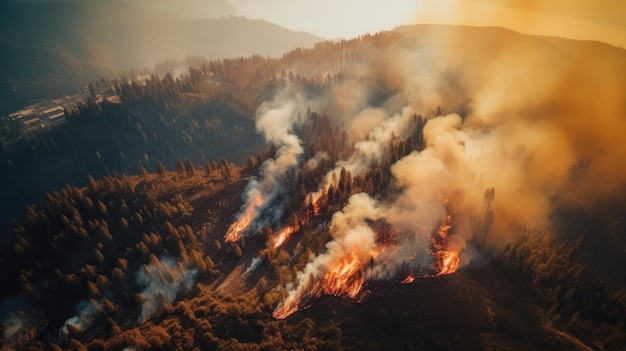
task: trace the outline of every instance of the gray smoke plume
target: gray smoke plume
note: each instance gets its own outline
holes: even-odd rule
[[[3,332],[2,333],[2,340],[7,341],[15,335],[19,333],[23,330],[26,320],[26,314],[21,311],[18,311],[9,313],[2,323]]]
[[[273,202],[284,190],[284,182],[288,172],[295,169],[303,152],[301,142],[294,132],[294,127],[302,123],[305,117],[298,111],[307,106],[302,95],[294,92],[291,88],[287,88],[275,96],[272,101],[264,103],[258,108],[256,126],[258,131],[262,133],[266,141],[273,144],[277,147],[276,156],[265,161],[260,168],[261,178],[258,180],[252,179],[246,187],[244,198],[245,204],[237,216],[236,222],[232,224],[226,235],[226,239],[230,241],[236,240],[247,232],[253,232],[264,225],[276,222],[282,214],[284,205]],[[261,213],[265,213],[263,218],[259,218]]]
[[[88,300],[84,300],[79,302],[75,308],[76,315],[72,317],[65,321],[61,330],[62,334],[67,335],[68,331],[67,325],[71,325],[77,328],[78,330],[83,331],[93,323],[95,319],[98,314],[102,304],[92,299]]]
[[[137,284],[145,286],[144,290],[140,294],[144,299],[142,307],[142,312],[139,321],[142,322],[146,320],[156,313],[164,303],[172,303],[180,290],[184,289],[188,290],[192,288],[197,270],[194,269],[190,270],[184,267],[182,263],[176,261],[169,257],[163,257],[152,261],[149,265],[145,265],[140,268],[137,274]]]
[[[354,176],[362,173],[368,169],[374,166],[380,165],[385,151],[393,137],[405,138],[409,123],[415,112],[411,109],[405,109],[400,113],[392,114],[378,108],[366,108],[355,116],[349,128],[350,135],[357,139],[354,145],[354,151],[348,159],[338,161],[333,169],[327,173],[318,191],[312,194],[312,198],[316,200],[322,195],[323,191],[328,189],[332,183],[333,174],[338,175],[343,167]]]

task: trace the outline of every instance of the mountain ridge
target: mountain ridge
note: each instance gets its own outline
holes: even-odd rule
[[[5,58],[0,61],[2,80],[8,83],[2,90],[3,96],[0,101],[0,113],[6,113],[28,100],[47,96],[64,95],[100,78],[118,75],[122,71],[154,66],[158,62],[174,59],[180,60],[190,55],[212,59],[247,56],[258,54],[265,56],[278,56],[292,49],[309,46],[323,39],[311,34],[293,31],[265,21],[234,17],[192,20],[145,11],[123,3],[111,1],[98,1],[86,3],[68,2],[30,4],[5,1],[0,4],[0,55]]]

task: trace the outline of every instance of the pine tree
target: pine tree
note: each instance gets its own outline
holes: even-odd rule
[[[158,176],[162,178],[166,176],[167,172],[167,170],[165,166],[159,161],[157,165],[157,169],[156,169]]]

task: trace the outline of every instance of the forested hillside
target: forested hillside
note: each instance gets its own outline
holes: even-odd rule
[[[392,176],[387,166],[413,150],[423,150],[423,117],[414,115],[409,138],[396,140],[388,150],[382,164],[357,177],[344,169],[314,208],[300,205],[335,160],[348,151],[326,117],[314,114],[300,133],[312,155],[324,152],[330,156],[317,167],[286,181],[292,194],[281,222],[300,228],[284,243],[277,244],[279,232],[266,225],[252,237],[232,242],[224,240],[223,232],[238,209],[235,199],[244,189],[248,177],[258,177],[262,161],[272,157],[272,151],[251,156],[243,168],[224,161],[201,166],[181,161],[174,172],[159,166],[156,173],[92,179],[85,188],[67,186],[46,195],[43,205],[28,207],[26,217],[15,226],[16,240],[2,259],[3,308],[5,349],[69,349],[120,350],[130,347],[143,350],[208,348],[221,350],[408,349],[562,349],[585,350],[587,344],[613,351],[622,348],[626,342],[622,321],[626,313],[626,293],[616,293],[592,272],[575,262],[582,240],[570,243],[557,242],[552,233],[527,233],[493,258],[493,262],[435,278],[426,276],[409,282],[410,263],[405,261],[395,274],[376,278],[371,266],[361,273],[369,279],[357,301],[335,296],[322,296],[289,319],[273,319],[272,313],[286,294],[282,286],[307,264],[310,256],[325,252],[325,243],[333,237],[324,223],[356,193],[364,192],[384,198]]]
[[[24,211],[10,226],[12,239],[0,258],[2,340],[5,350],[138,350],[333,350],[444,349],[620,350],[626,347],[626,297],[622,262],[626,262],[625,169],[626,142],[619,138],[624,123],[626,51],[600,43],[528,36],[502,29],[415,25],[344,41],[319,43],[308,49],[296,49],[275,59],[257,55],[235,59],[211,60],[188,58],[190,68],[179,77],[168,73],[137,79],[105,78],[92,82],[89,99],[68,115],[68,121],[47,132],[6,145],[0,157],[3,215]],[[161,71],[177,65],[171,61],[159,64]]]

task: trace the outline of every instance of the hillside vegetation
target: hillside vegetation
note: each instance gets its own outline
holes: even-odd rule
[[[626,142],[618,138],[626,96],[620,88],[626,81],[626,51],[600,43],[527,36],[497,28],[411,26],[347,41],[319,43],[308,49],[296,49],[275,59],[257,55],[244,58],[216,60],[188,58],[191,67],[181,76],[154,74],[142,80],[105,78],[91,84],[92,96],[68,116],[68,122],[48,132],[4,146],[0,160],[2,192],[5,213],[25,212],[11,223],[11,241],[0,258],[0,290],[3,347],[8,350],[172,350],[214,349],[219,350],[486,350],[620,350],[626,347],[626,300],[621,263],[626,259],[623,205]],[[160,69],[175,67],[175,62],[163,62]]]

